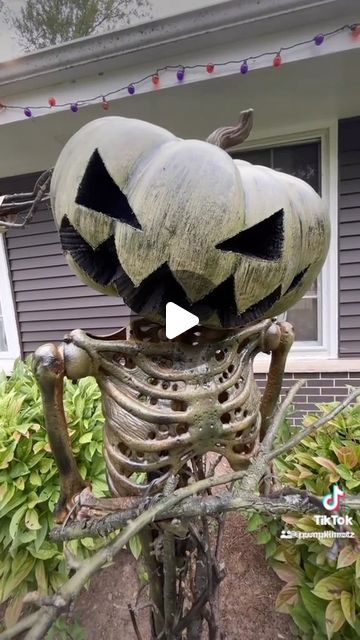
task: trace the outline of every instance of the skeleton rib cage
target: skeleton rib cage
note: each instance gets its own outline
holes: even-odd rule
[[[254,379],[253,361],[257,353],[263,349],[267,331],[274,325],[270,319],[219,340],[211,341],[207,330],[199,326],[186,334],[186,342],[161,340],[162,328],[139,321],[133,323],[129,340],[118,340],[125,332],[99,339],[76,329],[65,340],[64,350],[66,375],[74,378],[91,374],[95,376],[101,390],[105,418],[104,435],[104,451],[110,488],[115,496],[130,496],[152,494],[161,490],[169,474],[180,472],[191,458],[213,451],[224,455],[234,469],[246,467],[259,446],[261,421],[260,408],[260,393]],[[135,474],[146,472],[145,484],[137,484]]]

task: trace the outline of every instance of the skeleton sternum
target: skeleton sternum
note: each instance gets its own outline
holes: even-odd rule
[[[120,341],[96,339],[77,331],[75,343],[85,349],[96,364],[94,373],[101,390],[105,418],[104,437],[104,450],[110,487],[115,495],[140,495],[146,492],[152,494],[160,490],[169,474],[184,470],[188,461],[195,456],[201,456],[211,451],[223,454],[234,469],[246,467],[259,444],[260,418],[260,394],[253,376],[253,359],[260,349],[259,345],[262,333],[269,325],[268,320],[217,342],[205,342],[198,337],[189,344],[161,340],[145,342],[134,339]],[[138,484],[136,480],[139,473],[145,473],[143,484]]]

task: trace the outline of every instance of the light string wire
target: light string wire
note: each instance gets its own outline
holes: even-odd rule
[[[351,24],[346,24],[327,32],[322,32],[311,38],[285,46],[282,46],[275,51],[267,51],[232,60],[218,62],[204,63],[199,63],[191,65],[174,64],[170,64],[159,67],[154,71],[142,77],[116,89],[89,98],[85,98],[67,102],[57,103],[55,98],[49,98],[49,104],[37,105],[19,105],[5,104],[0,101],[0,110],[3,111],[8,109],[19,110],[23,110],[27,118],[32,116],[32,111],[39,110],[55,110],[58,108],[70,107],[75,113],[79,107],[102,101],[104,108],[108,109],[109,105],[107,99],[122,92],[127,91],[129,95],[135,95],[135,87],[151,79],[155,87],[159,86],[160,74],[172,70],[176,70],[177,74],[178,84],[181,84],[185,78],[185,72],[197,69],[204,69],[211,73],[218,67],[225,67],[231,65],[241,65],[240,70],[243,75],[249,71],[248,63],[253,62],[262,58],[273,56],[273,62],[274,66],[279,66],[282,64],[281,53],[286,52],[305,45],[312,44],[319,46],[328,38],[337,35],[342,32],[347,31],[356,36],[360,36],[360,23],[355,23]],[[278,63],[275,63],[276,58]]]

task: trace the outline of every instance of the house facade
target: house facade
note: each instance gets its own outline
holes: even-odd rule
[[[31,191],[39,172],[53,165],[66,140],[81,126],[94,118],[120,115],[148,120],[184,137],[204,139],[216,127],[234,123],[241,109],[253,107],[255,124],[250,137],[240,148],[232,150],[232,155],[297,175],[310,183],[325,199],[331,216],[332,236],[328,258],[318,281],[287,317],[295,326],[297,339],[288,362],[284,388],[301,376],[307,382],[297,397],[298,417],[305,410],[314,409],[317,403],[344,399],[350,385],[360,386],[360,86],[357,79],[360,60],[360,34],[351,26],[360,23],[358,0],[265,0],[256,3],[230,0],[142,25],[73,42],[0,64],[0,103],[10,106],[0,111],[0,194]],[[15,357],[29,355],[41,342],[60,341],[65,333],[77,326],[98,334],[111,333],[128,322],[129,311],[122,301],[103,296],[82,285],[66,266],[50,210],[43,208],[27,228],[14,230],[1,237],[0,252],[1,285],[0,298],[0,366],[9,372]],[[255,365],[260,385],[265,382],[268,360],[258,355]],[[55,96],[61,107],[48,108],[48,97]],[[30,106],[34,117],[25,117],[24,108]],[[151,82],[158,69],[159,83]],[[103,95],[110,108],[103,110]],[[70,110],[69,104],[77,104],[77,111]],[[129,84],[136,88],[132,95],[128,90]],[[182,79],[175,72],[185,69]],[[281,65],[273,61],[280,54]]]

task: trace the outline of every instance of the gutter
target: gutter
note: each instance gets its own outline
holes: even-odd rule
[[[286,28],[310,21],[314,11],[319,19],[326,11],[326,18],[344,16],[348,9],[355,10],[358,6],[358,0],[229,0],[212,6],[115,31],[79,39],[54,47],[43,49],[10,61],[0,63],[0,85],[3,95],[12,93],[19,90],[21,84],[31,81],[33,87],[46,85],[51,74],[56,74],[56,81],[61,83],[71,69],[77,68],[77,78],[89,75],[94,69],[88,69],[92,65],[98,74],[109,69],[109,61],[117,62],[118,67],[129,63],[128,57],[139,57],[142,53],[145,60],[155,56],[151,52],[162,46],[193,39],[193,43],[187,42],[187,47],[198,48],[206,37],[208,43],[219,32],[233,30],[248,35],[250,29],[258,34],[266,32],[264,25],[268,24],[268,32],[275,21],[277,29],[286,20]]]

